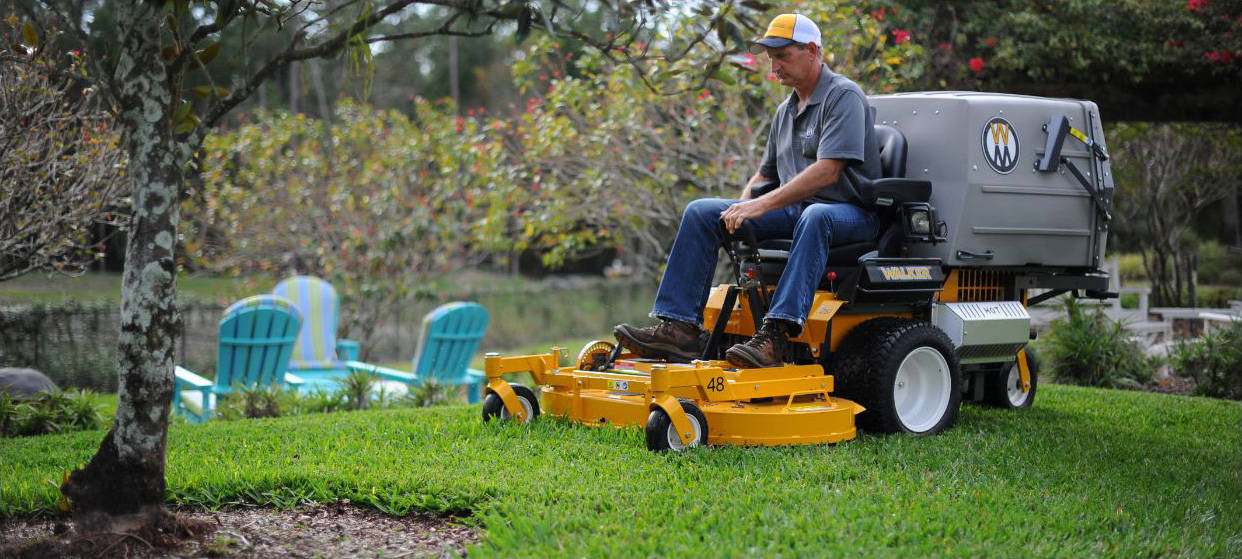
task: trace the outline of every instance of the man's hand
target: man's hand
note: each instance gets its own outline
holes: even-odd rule
[[[733,204],[722,213],[720,219],[725,225],[730,234],[734,234],[746,219],[758,218],[764,214],[769,210],[761,199],[753,199],[739,202]]]

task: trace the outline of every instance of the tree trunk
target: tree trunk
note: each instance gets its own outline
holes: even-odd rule
[[[115,74],[121,121],[130,155],[128,173],[133,183],[132,219],[128,233],[121,305],[121,330],[118,343],[119,391],[115,423],[88,464],[72,473],[61,489],[70,501],[80,528],[86,531],[114,531],[152,520],[164,513],[166,436],[172,389],[172,361],[175,341],[181,325],[175,305],[173,249],[179,215],[179,197],[186,152],[173,138],[169,117],[172,100],[160,51],[160,21],[162,11],[157,3],[134,1],[122,3],[120,20],[134,25],[122,46]]]
[[[1242,221],[1239,216],[1239,188],[1235,185],[1231,190],[1230,194],[1222,201],[1223,206],[1224,230],[1222,236],[1222,240],[1228,245],[1238,247],[1242,247]]]

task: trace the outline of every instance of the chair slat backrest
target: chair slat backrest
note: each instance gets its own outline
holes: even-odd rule
[[[471,302],[455,302],[442,305],[427,315],[424,319],[420,336],[420,347],[414,358],[414,373],[423,378],[454,379],[466,371],[486,331],[489,319],[488,311],[479,304]]]
[[[296,276],[282,281],[274,288],[273,293],[289,300],[300,310],[303,318],[303,325],[293,349],[293,360],[301,362],[332,362],[336,360],[336,335],[338,322],[339,303],[336,291],[328,282],[318,278],[307,276]]]
[[[294,344],[302,323],[301,313],[292,302],[282,297],[268,294],[249,297],[228,306],[220,322],[216,379],[216,386],[225,392],[232,384],[240,384],[248,387],[280,383],[288,367]]]

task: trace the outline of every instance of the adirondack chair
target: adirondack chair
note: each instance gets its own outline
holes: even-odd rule
[[[348,362],[350,370],[367,372],[380,377],[389,393],[397,393],[412,386],[417,386],[430,379],[442,384],[458,386],[464,386],[470,403],[478,403],[485,376],[483,372],[468,367],[485,333],[489,318],[488,311],[479,304],[471,302],[453,302],[439,306],[423,318],[418,348],[412,361],[413,367],[412,372],[355,362]]]
[[[218,356],[215,381],[208,380],[180,366],[175,367],[175,386],[172,405],[174,412],[184,414],[192,422],[202,422],[208,420],[216,406],[217,396],[228,394],[237,386],[252,387],[284,384],[296,387],[303,383],[302,379],[286,372],[296,336],[302,321],[300,312],[292,302],[274,295],[256,295],[241,300],[227,307],[219,324]]]
[[[289,369],[304,380],[303,389],[338,390],[340,381],[349,374],[345,362],[358,360],[359,344],[355,341],[336,338],[338,325],[339,303],[336,291],[328,282],[318,278],[307,276],[295,276],[282,281],[274,288],[273,293],[292,301],[302,313],[303,324],[293,348],[293,355]]]

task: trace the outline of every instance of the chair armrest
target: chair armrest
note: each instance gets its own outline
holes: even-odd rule
[[[210,389],[215,383],[202,377],[180,366],[175,366],[175,387],[180,387],[184,386],[186,388],[175,388],[175,389],[198,390]]]
[[[359,358],[360,352],[360,343],[356,341],[347,339],[338,339],[335,348],[337,354],[337,358],[342,361],[355,361]]]
[[[866,202],[881,206],[889,206],[913,202],[929,202],[932,186],[931,181],[925,180],[898,178],[884,178],[872,181],[861,189]]]
[[[284,383],[293,387],[300,387],[306,383],[306,380],[291,373],[284,373]]]
[[[393,380],[406,383],[414,383],[417,377],[414,374],[394,369],[371,364],[355,361],[346,361],[345,366],[351,373],[359,371],[374,375],[387,380]]]

